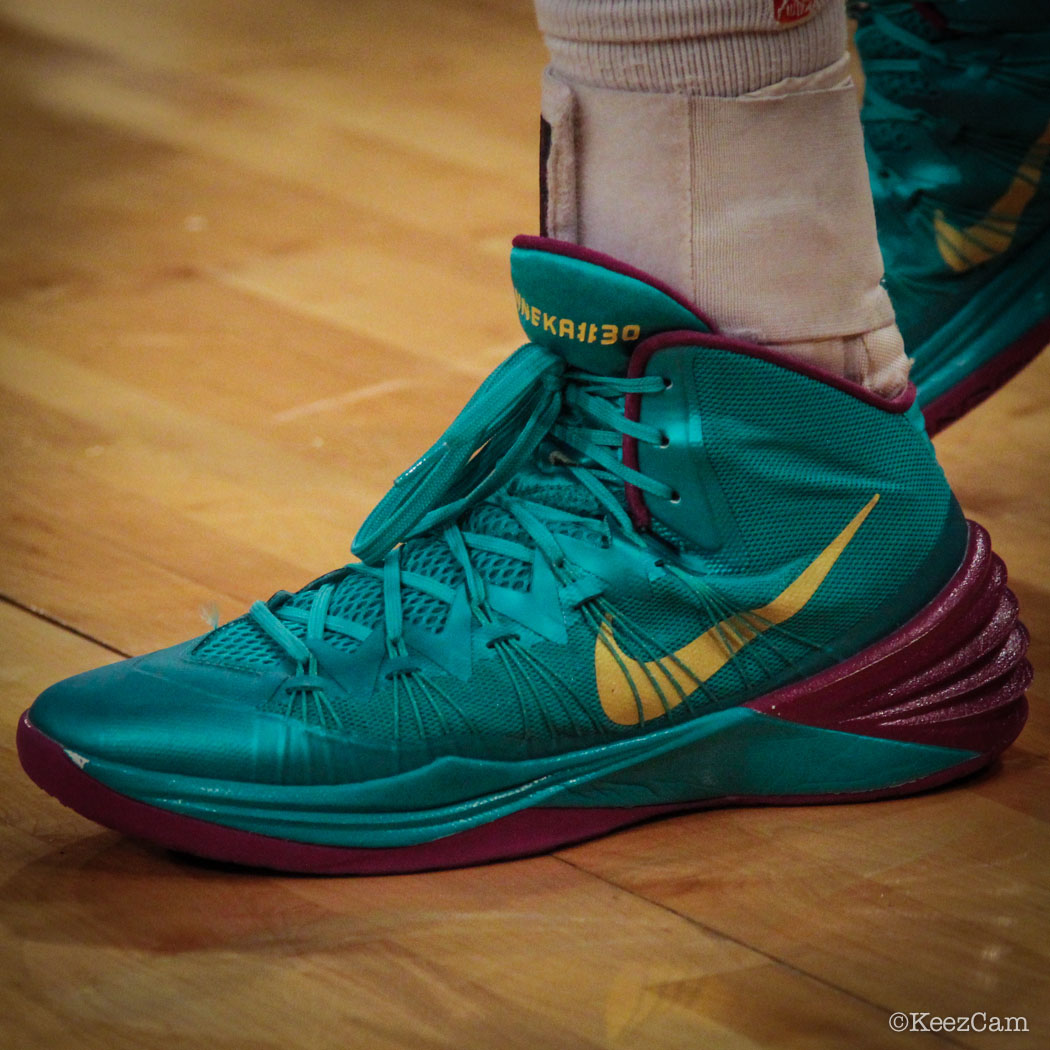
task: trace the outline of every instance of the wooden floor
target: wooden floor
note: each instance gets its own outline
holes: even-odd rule
[[[1029,727],[996,771],[961,787],[903,801],[849,807],[722,811],[654,824],[545,858],[450,873],[379,879],[273,878],[189,862],[106,832],[58,806],[21,775],[12,747],[15,719],[41,688],[70,673],[197,635],[212,610],[226,620],[279,587],[294,588],[346,559],[353,530],[396,473],[438,434],[483,375],[520,341],[505,263],[510,236],[535,230],[534,158],[542,48],[528,0],[181,0],[0,0],[0,423],[2,442],[0,895],[0,1047],[124,1050],[312,1048],[597,1048],[1050,1046],[1050,569],[1049,565],[1050,353],[992,402],[937,440],[943,463],[967,511],[991,529],[1031,627],[1036,678]],[[893,1034],[887,1024],[891,1012],[1027,1017],[1029,1034]]]

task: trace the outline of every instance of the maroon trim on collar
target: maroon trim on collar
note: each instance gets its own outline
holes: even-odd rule
[[[565,241],[547,237],[523,234],[515,237],[512,242],[513,247],[546,252],[584,261],[645,283],[666,295],[694,315],[713,332],[717,332],[717,326],[693,303],[662,281],[643,271],[604,253]]]
[[[909,382],[902,393],[891,399],[878,394],[851,380],[846,379],[818,366],[812,365],[776,350],[746,340],[715,333],[699,333],[685,330],[683,331],[662,333],[645,340],[636,347],[629,366],[628,376],[635,364],[634,357],[644,352],[643,367],[655,351],[673,346],[700,346],[731,351],[771,363],[833,387],[867,404],[893,414],[905,413],[916,400],[916,387]]]
[[[512,242],[514,247],[548,252],[585,261],[646,283],[665,294],[693,314],[709,328],[711,332],[674,331],[652,336],[640,343],[633,352],[628,375],[633,378],[641,374],[641,367],[655,351],[674,345],[694,345],[730,350],[773,363],[834,387],[868,404],[892,413],[904,413],[915,400],[916,392],[914,385],[909,383],[903,392],[894,399],[885,398],[852,381],[783,353],[743,339],[721,334],[715,324],[699,308],[663,282],[636,268],[598,251],[557,239],[531,235],[517,235]],[[639,354],[643,354],[638,372],[632,372]]]
[[[680,346],[698,346],[738,353],[777,365],[833,387],[865,403],[892,414],[903,414],[913,405],[917,393],[915,385],[909,382],[904,391],[893,399],[886,398],[856,383],[772,349],[741,339],[714,333],[700,333],[685,330],[658,334],[650,337],[637,345],[629,360],[627,378],[641,377],[651,357],[660,350]],[[625,495],[629,512],[637,530],[645,532],[651,528],[652,516],[641,489],[625,481]],[[635,470],[639,469],[638,440],[625,434],[622,440],[622,457],[625,466]],[[625,394],[624,414],[627,419],[636,422],[640,421],[641,394]]]

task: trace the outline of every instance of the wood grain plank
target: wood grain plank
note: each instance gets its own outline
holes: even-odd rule
[[[347,559],[353,529],[396,474],[433,441],[482,376],[521,339],[507,282],[507,241],[535,224],[535,116],[544,54],[529,0],[434,0],[278,3],[274,0],[0,0],[0,186],[5,236],[0,241],[0,517],[3,529],[0,600],[0,717],[10,732],[20,711],[50,682],[115,658],[111,648],[138,653],[200,632],[202,606],[228,617],[277,587],[293,587]],[[873,806],[725,811],[657,823],[546,858],[467,871],[385,879],[284,879],[186,861],[103,831],[43,796],[18,770],[9,731],[0,755],[0,1045],[36,1048],[479,1047],[916,1047],[1005,1045],[988,1039],[890,1033],[886,1017],[893,1009],[1027,1014],[1032,1033],[1010,1037],[1010,1047],[1043,1046],[1047,1029],[1050,717],[1041,674],[1032,690],[1032,723],[997,771],[949,791]],[[1046,485],[1050,357],[937,440],[941,460],[967,511],[990,527],[1022,602],[1037,670],[1050,667],[1050,492]]]

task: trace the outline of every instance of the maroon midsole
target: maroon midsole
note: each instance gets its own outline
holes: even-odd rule
[[[955,749],[973,756],[931,776],[880,789],[831,795],[733,796],[689,802],[637,807],[537,807],[523,810],[462,832],[419,845],[384,848],[326,846],[281,839],[192,818],[120,795],[84,772],[55,741],[44,735],[24,715],[18,726],[18,753],[28,776],[57,799],[95,822],[174,850],[254,867],[321,874],[384,874],[463,866],[550,851],[655,817],[727,805],[824,803],[868,800],[910,794],[959,778],[991,762],[1021,732],[1027,713],[1025,694],[1032,670],[1025,656],[1027,633],[1017,618],[1017,602],[1007,587],[1005,568],[993,551],[986,530],[972,523],[965,561],[935,599],[903,627],[849,659],[803,681],[775,691],[743,705],[768,716],[842,732]]]
[[[953,387],[926,405],[923,409],[928,434],[933,436],[980,404],[1004,385],[1036,357],[1050,342],[1050,318],[1046,318]]]
[[[1028,714],[1025,693],[1033,674],[1027,658],[1028,632],[1019,620],[1017,600],[1008,587],[1005,566],[992,549],[987,531],[970,521],[967,553],[959,570],[935,598],[904,626],[852,657],[817,674],[743,704],[753,710],[799,724],[900,741],[983,753],[1002,751],[1019,734]]]
[[[637,807],[571,808],[536,808],[523,810],[457,834],[420,845],[378,849],[327,846],[285,840],[205,822],[145,804],[113,791],[76,767],[59,744],[44,735],[23,715],[18,728],[18,751],[24,769],[35,782],[68,807],[101,825],[166,848],[206,858],[275,871],[330,875],[402,874],[459,867],[542,854],[658,817],[720,807],[750,805],[794,805],[870,801],[913,794],[973,773],[993,761],[995,754],[981,755],[930,776],[889,788],[839,795],[732,796],[695,802]]]

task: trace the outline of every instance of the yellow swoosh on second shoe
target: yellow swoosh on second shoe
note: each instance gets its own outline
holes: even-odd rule
[[[622,725],[640,724],[666,714],[728,663],[742,648],[770,627],[784,622],[798,613],[813,596],[880,498],[876,493],[853,519],[791,584],[767,605],[735,615],[716,624],[684,647],[660,659],[643,663],[628,656],[617,644],[609,621],[603,622],[595,641],[595,670],[598,695],[604,712],[612,722]]]
[[[965,272],[1007,251],[1017,231],[1022,214],[1035,195],[1050,153],[1050,123],[1027,152],[1008,188],[979,222],[962,229],[949,222],[940,208],[933,217],[937,247],[945,263],[956,272]]]

